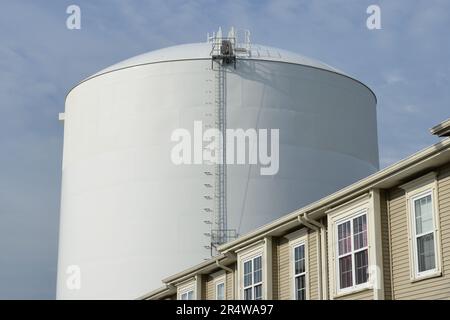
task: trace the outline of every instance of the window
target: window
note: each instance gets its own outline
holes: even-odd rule
[[[189,290],[187,291],[186,291],[182,293],[181,292],[180,298],[181,296],[181,300],[194,300],[194,290]]]
[[[223,282],[220,282],[216,283],[216,300],[225,300],[225,283]]]
[[[436,252],[436,229],[434,220],[432,192],[430,191],[424,194],[411,198],[411,209],[412,217],[411,217],[413,236],[413,243],[415,262],[415,272],[417,277],[436,272],[437,261]]]
[[[404,189],[407,203],[408,234],[410,265],[410,277],[411,281],[416,281],[442,275],[441,274],[442,256],[440,242],[439,214],[437,205],[439,202],[437,188],[437,176],[436,172],[431,172],[427,174],[403,185],[399,187]]]
[[[262,256],[258,256],[251,259],[244,261],[243,266],[243,296],[244,300],[262,300]]]
[[[247,300],[255,300],[272,299],[272,277],[270,277],[272,268],[272,241],[270,237],[267,237],[262,240],[238,251],[237,252],[237,291],[236,291],[238,299]]]
[[[284,236],[289,240],[289,250],[290,272],[290,299],[295,300],[309,300],[309,293],[308,286],[309,288],[308,269],[308,228],[302,228]]]
[[[294,278],[294,290],[295,300],[306,300],[306,269],[305,248],[305,244],[294,246],[293,250]]]
[[[368,249],[367,226],[367,214],[365,211],[364,213],[340,223],[337,224],[337,271],[338,291],[357,287],[368,282]]]
[[[196,279],[196,280],[185,283],[177,287],[177,299],[180,300],[195,300],[197,299],[198,285],[199,280]]]

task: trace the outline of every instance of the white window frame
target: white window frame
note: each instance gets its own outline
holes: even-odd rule
[[[226,300],[226,275],[224,275],[214,279],[214,294],[215,300]],[[219,285],[223,285],[223,299],[219,299],[218,294],[218,287]]]
[[[328,247],[328,253],[330,257],[329,269],[330,285],[330,298],[333,299],[371,289],[374,289],[373,281],[381,275],[375,273],[373,269],[376,264],[376,241],[375,236],[376,232],[375,227],[376,221],[373,213],[374,209],[373,198],[373,193],[368,193],[347,202],[327,211],[328,217],[328,232],[329,236]],[[353,281],[353,286],[341,289],[340,288],[338,242],[338,237],[337,226],[351,219],[356,218],[366,213],[367,232],[368,268],[368,278],[367,282],[357,285]],[[352,259],[352,278],[354,273],[354,259]],[[352,248],[354,240],[352,238]]]
[[[271,241],[263,240],[250,246],[237,251],[238,256],[237,259],[237,295],[238,299],[243,300],[245,296],[244,295],[244,263],[256,257],[261,256],[262,270],[262,300],[269,299],[271,298],[270,285],[269,281],[270,281],[269,277],[271,277],[271,269],[270,269],[272,262],[267,256],[272,254],[267,252],[267,248],[271,246]],[[254,295],[251,296],[254,298]]]
[[[292,268],[293,276],[293,290],[294,288],[293,296],[295,300],[299,300],[300,299],[296,299],[297,290],[296,285],[296,279],[299,277],[304,276],[304,281],[305,285],[304,289],[305,293],[305,299],[303,300],[307,300],[308,285],[307,284],[307,272],[306,270],[307,266],[306,245],[305,243],[299,243],[292,248],[292,253],[294,257],[293,262],[293,270]],[[303,247],[304,257],[305,270],[303,272],[296,274],[295,271],[295,249],[302,247]]]
[[[180,294],[180,298],[182,299],[179,300],[196,300],[194,299],[195,291],[192,289],[188,290],[186,290],[186,291]],[[191,293],[192,295],[191,299],[189,299],[189,296]],[[183,298],[186,294],[186,299]]]
[[[348,217],[343,218],[335,223],[335,240],[336,268],[336,281],[337,289],[338,293],[344,293],[350,291],[354,291],[362,288],[366,288],[370,280],[368,275],[367,281],[360,284],[356,284],[356,274],[355,257],[357,253],[367,250],[367,258],[369,262],[369,238],[368,234],[369,230],[368,226],[369,222],[368,211],[367,209],[363,209],[355,213]],[[358,218],[366,215],[366,220],[367,244],[365,247],[355,250],[354,247],[354,238],[353,221]],[[340,278],[339,261],[342,256],[351,256],[352,260],[352,286],[341,288]],[[339,250],[338,227],[343,224],[350,222],[350,225],[351,249],[349,252],[342,255],[339,254]],[[368,261],[368,269],[370,265]]]
[[[243,278],[242,282],[243,284],[242,297],[245,298],[245,291],[249,289],[251,289],[252,295],[252,299],[250,300],[256,300],[255,297],[256,288],[257,286],[261,286],[261,301],[263,298],[263,281],[264,283],[263,274],[263,259],[262,254],[259,254],[255,256],[244,260],[243,259],[242,268],[242,269],[244,273],[245,268],[244,267],[245,264],[250,262],[252,267],[251,272],[252,279],[252,283],[250,285],[246,286],[245,285],[245,281],[244,283],[245,274],[243,273]],[[261,262],[261,279],[259,282],[255,282],[255,260],[257,259],[260,258]]]
[[[178,294],[178,300],[196,300],[195,284],[191,283],[193,284],[186,285],[179,289]],[[192,292],[192,299],[183,299],[184,294],[185,295],[189,296],[189,293]]]
[[[183,296],[191,291],[193,292],[192,299],[193,300],[201,299],[199,298],[202,296],[201,287],[202,278],[201,275],[196,275],[195,277],[177,284],[177,300],[182,300]]]
[[[306,228],[303,228],[285,236],[289,241],[289,248],[290,282],[290,296],[291,300],[296,300],[296,293],[295,280],[297,276],[301,276],[295,274],[295,248],[304,245],[305,261],[305,273],[301,273],[305,275],[305,288],[306,300],[310,300],[310,292],[309,269],[309,262],[308,239],[308,232]]]
[[[405,190],[405,194],[407,205],[408,237],[410,262],[410,280],[413,282],[443,275],[442,274],[442,264],[441,247],[440,226],[438,204],[439,202],[437,188],[437,175],[435,172],[431,172],[419,178],[405,184],[399,187]],[[435,256],[435,268],[421,272],[419,272],[417,249],[417,240],[414,202],[429,195],[431,196],[433,225],[434,244]]]

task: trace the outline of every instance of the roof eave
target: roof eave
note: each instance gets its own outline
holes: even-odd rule
[[[172,286],[165,285],[165,286],[159,288],[136,299],[139,300],[154,300],[161,299],[176,293],[176,288]]]
[[[192,267],[162,280],[166,285],[173,285],[187,280],[187,279],[195,277],[198,274],[205,273],[213,269],[219,268],[216,262],[218,261],[222,263],[229,264],[235,261],[235,256],[231,254],[226,254],[222,253],[198,264]]]
[[[436,135],[440,137],[449,137],[450,135],[450,118],[446,120],[430,129],[430,133],[434,135]]]

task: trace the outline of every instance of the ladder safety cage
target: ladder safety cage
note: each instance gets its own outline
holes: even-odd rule
[[[207,40],[212,46],[210,54],[211,58],[211,69],[215,72],[214,87],[214,109],[208,112],[208,115],[213,116],[216,130],[220,133],[226,132],[227,124],[226,91],[226,82],[227,66],[233,64],[235,70],[237,57],[248,57],[251,55],[250,32],[246,30],[244,33],[244,42],[239,42],[233,27],[227,37],[223,37],[220,27],[217,33],[213,33],[212,37],[207,36]],[[216,156],[219,161],[216,163],[207,163],[214,166],[214,173],[211,171],[205,171],[205,176],[214,176],[214,184],[206,183],[203,185],[208,189],[213,191],[213,196],[207,193],[204,197],[205,200],[214,200],[213,210],[207,205],[203,210],[206,214],[211,214],[210,220],[203,220],[205,224],[210,226],[210,231],[203,234],[209,238],[209,245],[203,246],[210,251],[211,256],[215,255],[217,247],[236,238],[238,232],[234,229],[228,229],[227,220],[227,178],[226,155],[226,135],[219,135],[215,137],[216,144],[212,151]],[[218,63],[218,68],[214,69],[214,62]],[[206,127],[210,128],[210,124]]]

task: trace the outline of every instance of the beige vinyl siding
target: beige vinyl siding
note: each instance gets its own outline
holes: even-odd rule
[[[277,250],[276,249],[277,279],[273,281],[277,283],[277,290],[276,295],[279,300],[287,300],[291,299],[290,290],[290,274],[289,270],[290,266],[289,257],[289,243],[288,239],[284,238],[280,238],[278,241]]]
[[[292,266],[290,260],[290,251],[289,240],[285,238],[279,238],[276,242],[273,252],[273,298],[277,300],[287,300],[292,299],[292,281],[290,269]],[[307,250],[308,254],[307,260],[308,266],[308,272],[307,276],[309,285],[307,289],[310,299],[318,299],[318,281],[317,258],[317,237],[315,232],[309,232],[307,243],[308,246]]]
[[[227,266],[234,271],[232,273],[228,272],[226,274],[226,300],[231,300],[235,299],[234,292],[235,288],[233,284],[237,265],[235,264]]]
[[[330,273],[331,266],[332,262],[331,255],[329,251],[329,241],[331,241],[330,236],[331,232],[330,231],[329,232],[328,227],[326,229],[326,238],[325,236],[326,243],[326,247],[325,245],[326,251],[326,255],[327,259],[326,265],[328,278],[323,280],[328,282],[327,283],[327,287],[328,293],[327,291],[328,300],[332,300],[333,291],[332,293],[333,287],[331,280],[332,276]],[[324,221],[324,225],[328,226],[328,217],[326,217],[327,220]]]
[[[216,272],[221,270],[220,269],[216,269],[213,274],[203,275],[202,292],[203,299],[210,300],[216,300],[216,294],[215,281],[219,277],[223,277],[223,273],[222,275],[211,276]],[[233,299],[233,281],[236,268],[234,263],[233,265],[226,266],[233,270],[233,273],[227,272],[225,274],[225,300],[229,300]]]
[[[324,244],[325,250],[325,255],[327,258],[321,263],[324,263],[326,269],[327,275],[328,273],[329,268],[328,251],[328,231],[326,227],[325,230],[325,246]],[[329,291],[330,293],[329,287],[329,283],[324,274],[322,274],[323,279],[321,280],[326,283],[327,287],[327,288],[324,289],[328,291],[325,293],[324,291],[323,296],[324,298],[326,293],[328,297],[329,300]],[[322,225],[327,226],[328,220],[327,222],[327,217],[323,217],[320,221]]]
[[[406,200],[404,191],[397,188],[390,191],[389,209],[390,215],[390,228],[391,236],[393,299],[450,299],[450,166],[448,165],[438,170],[438,196],[439,200],[438,205],[439,210],[438,217],[440,224],[441,236],[442,276],[428,279],[424,279],[416,282],[411,282],[410,277],[410,264],[408,236]]]
[[[272,298],[275,300],[279,300],[279,283],[278,256],[278,248],[279,238],[273,238],[272,241]]]
[[[373,290],[371,289],[365,289],[365,290],[354,293],[349,294],[335,298],[335,300],[373,300]]]
[[[213,278],[210,276],[204,275],[205,281],[203,281],[203,286],[202,290],[204,298],[203,299],[209,300],[213,300],[215,299],[214,286],[214,278]]]
[[[380,203],[381,225],[382,246],[383,266],[383,280],[385,296],[384,298],[387,300],[392,300],[391,275],[391,259],[389,229],[389,219],[388,202],[386,193],[383,189],[380,193]]]
[[[317,232],[313,231],[314,232],[309,232],[308,237],[308,267],[309,295],[309,299],[313,300],[317,300],[319,298],[318,289],[318,280],[317,257]]]

